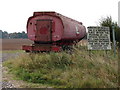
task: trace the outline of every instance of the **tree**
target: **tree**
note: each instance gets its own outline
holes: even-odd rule
[[[22,32],[22,38],[27,38],[27,34],[23,31]]]
[[[2,39],[8,38],[6,39],[11,38],[24,38],[22,39],[28,38],[26,33],[24,31],[20,32],[9,33],[6,31],[2,32],[4,31],[0,30],[0,38],[4,38]]]
[[[2,32],[2,38],[9,38],[9,35],[7,31],[3,31],[5,32]]]
[[[0,38],[2,38],[2,30],[0,30]]]
[[[120,43],[120,28],[117,23],[118,22],[114,22],[113,23],[112,18],[111,16],[107,16],[106,18],[102,18],[100,21],[100,26],[106,26],[110,28],[110,35],[111,41],[113,41],[112,32],[112,25],[114,25],[115,35],[116,41]]]

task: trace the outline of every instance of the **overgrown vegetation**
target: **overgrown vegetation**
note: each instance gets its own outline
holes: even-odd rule
[[[38,83],[50,85],[50,86],[60,88],[108,88],[117,87],[118,85],[118,72],[118,55],[115,56],[117,57],[114,57],[112,49],[111,51],[104,52],[106,51],[87,51],[86,47],[79,47],[79,46],[73,50],[72,53],[65,52],[65,51],[57,53],[52,52],[48,53],[29,54],[25,54],[25,53],[19,57],[13,60],[9,60],[5,62],[4,61],[4,66],[6,66],[9,68],[10,72],[11,73],[15,74],[18,77],[23,80],[34,83]]]

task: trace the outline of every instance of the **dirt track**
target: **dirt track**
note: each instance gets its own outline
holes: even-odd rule
[[[12,77],[13,76],[9,74],[8,71],[7,67],[2,67],[2,88],[14,88],[19,87],[19,85],[21,81],[17,80],[19,81],[16,80],[13,80]],[[2,54],[2,62],[3,62],[12,58],[12,59],[17,57],[21,54],[24,53],[22,52],[18,51],[20,52],[14,51],[13,52],[7,51],[3,51]]]
[[[2,62],[12,58],[12,59],[17,57],[24,52],[20,52],[10,53],[5,52],[5,54],[3,51],[2,56]]]

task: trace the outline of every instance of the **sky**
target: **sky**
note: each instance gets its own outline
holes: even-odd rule
[[[54,11],[68,17],[76,20],[83,23],[86,27],[90,26],[94,26],[99,25],[99,22],[101,18],[108,16],[112,16],[113,20],[114,21],[118,22],[118,1],[120,1],[120,0],[0,0],[0,30],[6,31],[10,33],[14,32],[18,32],[25,31],[26,33],[26,26],[28,18],[33,15],[33,12],[38,11]]]

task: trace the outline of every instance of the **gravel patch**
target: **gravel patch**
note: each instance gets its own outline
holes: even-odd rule
[[[2,88],[14,88],[19,87],[19,83],[20,82],[16,83],[16,80],[11,80],[12,77],[9,73],[8,75],[8,71],[7,68],[3,67],[2,68]],[[17,57],[23,53],[24,52],[17,52],[13,53],[7,52],[3,52],[1,56],[0,54],[1,59],[0,57],[1,60],[0,61],[2,61],[3,62],[12,58],[12,59]]]
[[[2,53],[2,61],[1,59],[2,62],[12,58],[16,58],[17,57],[21,54],[23,53],[21,52],[17,52],[15,53]]]
[[[15,87],[12,83],[3,81],[2,84],[2,88],[15,88]]]

